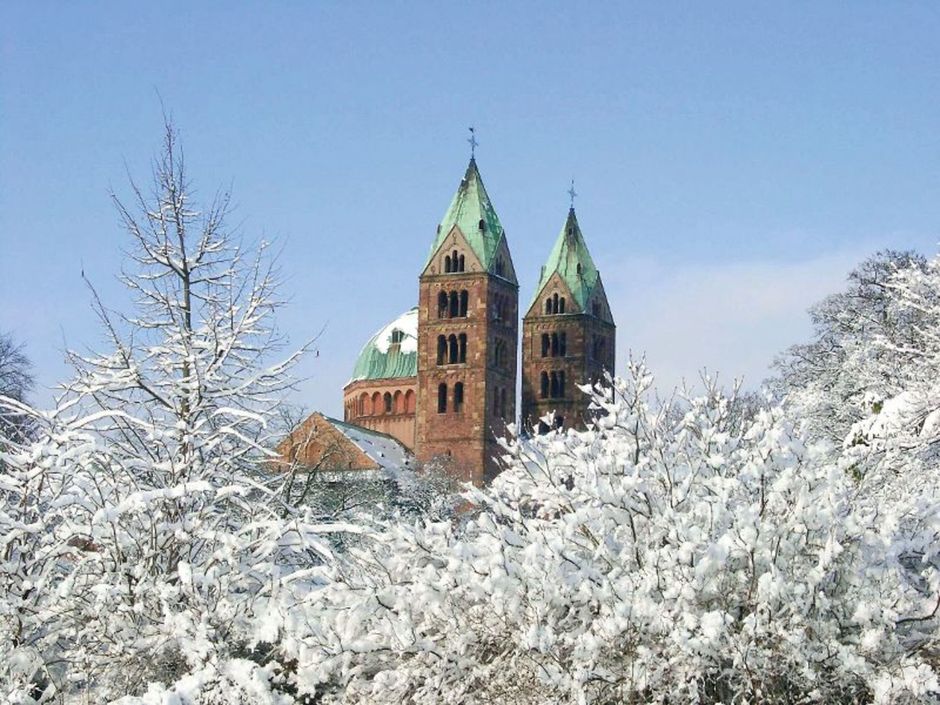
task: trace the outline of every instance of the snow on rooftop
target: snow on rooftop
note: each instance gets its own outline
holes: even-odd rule
[[[404,353],[417,353],[417,338],[418,314],[416,306],[382,328],[372,339],[372,343],[382,354],[387,353],[392,344],[395,331],[400,331],[400,351]]]
[[[333,419],[329,419],[331,423],[372,460],[382,468],[401,468],[409,462],[411,456],[407,449],[398,441],[392,437],[351,424]]]

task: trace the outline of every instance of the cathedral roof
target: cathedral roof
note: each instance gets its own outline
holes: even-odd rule
[[[406,467],[413,457],[404,445],[392,436],[332,418],[318,412],[314,412],[278,444],[277,451],[282,457],[282,462],[291,465],[295,463],[308,469],[315,469],[319,472],[354,471],[358,474],[362,472]]]
[[[494,264],[500,243],[505,237],[503,228],[488,196],[474,158],[471,158],[465,174],[439,226],[437,236],[428,255],[428,263],[438,250],[454,226],[458,227],[486,271],[490,271]],[[481,221],[484,227],[480,228]]]
[[[537,299],[553,274],[557,272],[571,292],[582,312],[587,309],[587,303],[599,279],[599,273],[588,250],[579,226],[574,209],[571,207],[564,225],[542,270],[533,301]]]
[[[363,348],[356,362],[350,382],[369,379],[383,379],[405,377],[413,377],[417,375],[417,335],[418,311],[416,306],[386,325],[371,338]]]

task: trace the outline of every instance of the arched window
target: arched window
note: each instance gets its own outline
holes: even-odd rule
[[[550,374],[550,394],[549,392],[551,398],[558,398],[558,374],[553,370]]]
[[[393,411],[393,399],[391,393],[387,392],[383,394],[384,414],[391,414]]]
[[[437,345],[437,364],[441,365],[445,364],[447,353],[447,341],[444,335],[439,335]]]
[[[559,308],[558,312],[564,315],[566,307],[566,302],[565,297],[561,297],[559,301]]]
[[[395,414],[401,414],[405,413],[405,403],[404,396],[400,390],[396,390],[393,396],[393,405]]]
[[[558,374],[558,397],[564,398],[566,394],[565,386],[565,371],[561,370]]]
[[[507,409],[506,396],[506,389],[504,388],[500,390],[500,417],[505,420],[507,415],[506,413]]]
[[[457,250],[453,250],[451,257],[452,261],[452,267],[451,271],[454,272],[459,271],[457,266],[458,262],[458,254]]]
[[[368,395],[364,391],[359,398],[359,416],[368,416],[372,414],[370,400]]]
[[[414,391],[409,389],[405,394],[405,403],[406,413],[410,414],[414,414],[416,410],[416,406],[415,395]]]
[[[450,273],[452,269],[452,261],[450,256],[446,255],[444,259],[444,273]]]
[[[457,364],[459,357],[458,341],[455,335],[451,334],[448,338],[448,345],[449,351],[448,360],[449,364]]]
[[[446,292],[442,291],[438,293],[438,318],[446,318],[448,313],[448,296]]]
[[[552,312],[552,300],[553,299],[549,298],[545,300],[545,313],[547,314],[551,314]]]
[[[562,357],[566,357],[566,332],[562,331],[559,335],[559,355]]]
[[[493,392],[493,401],[492,412],[494,416],[499,416],[499,389],[494,387]]]
[[[582,274],[582,264],[580,263],[578,263],[576,269],[577,274],[580,275]]]
[[[459,316],[459,299],[457,291],[451,291],[449,295],[449,314],[451,318],[455,318]]]
[[[440,383],[438,389],[438,413],[446,413],[447,409],[447,387],[446,383]]]
[[[454,411],[458,413],[462,411],[464,400],[464,386],[462,382],[457,382],[454,386]]]
[[[372,413],[377,416],[382,414],[382,398],[380,392],[375,392],[372,396]]]
[[[551,357],[557,357],[559,353],[559,341],[558,334],[553,332],[551,335]]]
[[[462,253],[458,258],[458,262],[457,271],[460,272],[465,272],[465,258]]]
[[[550,337],[548,333],[543,333],[541,337],[541,356],[545,358],[548,354],[550,349]]]
[[[594,351],[594,359],[599,361],[603,361],[605,354],[606,342],[604,338],[600,336],[595,336],[593,345]]]
[[[497,276],[503,276],[504,272],[504,262],[501,256],[496,260],[495,272]]]
[[[540,376],[540,397],[544,399],[549,396],[549,378],[548,373],[543,371]]]
[[[461,290],[459,296],[459,317],[467,317],[468,313],[468,298],[469,298],[467,290]]]
[[[459,363],[466,363],[467,351],[467,336],[464,332],[459,335]]]
[[[592,313],[594,316],[599,318],[601,315],[601,309],[600,304],[597,300],[592,303]]]
[[[478,223],[478,228],[480,232],[485,232],[486,228],[485,220],[484,219],[480,219]]]
[[[557,293],[555,293],[552,298],[552,313],[557,314],[559,311],[559,298]]]

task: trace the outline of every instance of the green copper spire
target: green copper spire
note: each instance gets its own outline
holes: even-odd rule
[[[557,272],[571,292],[581,311],[587,311],[587,303],[599,279],[599,274],[586,245],[577,220],[574,208],[571,207],[564,225],[543,268],[533,301],[541,295],[543,289],[553,274]]]
[[[471,158],[465,174],[439,226],[437,236],[431,248],[427,261],[429,262],[456,224],[486,271],[492,270],[500,243],[504,238],[504,231],[488,196],[474,158]]]

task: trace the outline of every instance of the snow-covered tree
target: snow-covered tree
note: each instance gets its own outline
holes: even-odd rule
[[[916,273],[925,271],[927,260],[916,252],[881,251],[865,260],[849,275],[846,289],[823,300],[809,310],[815,333],[810,342],[792,346],[775,361],[777,377],[770,382],[779,394],[786,397],[796,413],[806,421],[812,434],[840,445],[853,424],[867,417],[872,412],[872,399],[887,398],[899,392],[903,370],[913,351],[921,345],[921,315],[915,310],[898,308],[890,281],[900,272]],[[895,352],[873,345],[877,338],[889,342]]]
[[[326,586],[293,617],[294,639],[282,645],[297,667],[292,677],[301,690],[336,703],[662,703],[925,702],[940,692],[937,679],[940,505],[911,498],[888,505],[869,503],[829,455],[807,444],[779,407],[759,412],[753,423],[739,424],[732,401],[713,388],[701,397],[684,400],[683,413],[648,401],[651,378],[642,365],[632,364],[627,378],[595,393],[595,403],[606,412],[593,430],[545,435],[506,446],[507,470],[487,489],[470,491],[466,498],[478,508],[457,521],[388,524],[344,571],[343,579]]]
[[[911,321],[910,329],[904,337],[881,332],[873,336],[869,343],[874,358],[892,361],[891,384],[868,392],[866,398],[867,413],[852,426],[844,441],[846,449],[844,462],[855,475],[865,477],[865,485],[872,486],[883,496],[888,493],[924,495],[940,491],[940,319],[940,256],[921,266],[900,269],[884,284],[887,292],[886,316],[891,319]]]
[[[287,511],[257,477],[272,456],[269,423],[289,381],[287,374],[297,354],[272,364],[269,357],[278,344],[271,316],[278,305],[274,273],[263,251],[246,256],[225,226],[229,197],[223,193],[203,212],[194,204],[175,130],[167,124],[163,151],[154,164],[152,191],[133,186],[133,205],[113,199],[132,243],[132,266],[121,278],[134,297],[133,312],[115,315],[94,297],[111,348],[102,354],[69,354],[77,375],[63,387],[54,412],[41,414],[4,402],[22,413],[32,413],[41,429],[33,443],[8,446],[2,458],[12,469],[3,479],[0,523],[4,554],[0,575],[6,589],[0,612],[3,634],[21,646],[15,671],[5,675],[22,700],[82,692],[84,701],[98,703],[144,690],[150,682],[170,683],[189,672],[223,671],[232,658],[252,656],[259,639],[254,632],[270,598],[284,588],[294,570],[304,570],[308,584],[328,569],[329,546],[301,513]]]
[[[16,342],[10,333],[0,332],[0,395],[23,403],[35,384],[32,369],[32,364],[25,352],[23,344]],[[27,419],[21,414],[11,409],[0,409],[0,437],[21,436],[29,431]]]

